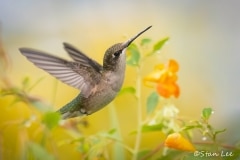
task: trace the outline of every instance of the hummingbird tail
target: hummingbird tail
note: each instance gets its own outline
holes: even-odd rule
[[[84,114],[80,112],[81,104],[81,96],[79,95],[70,102],[65,105],[56,112],[58,112],[62,115],[62,119],[66,119],[75,117],[79,116],[83,116]]]

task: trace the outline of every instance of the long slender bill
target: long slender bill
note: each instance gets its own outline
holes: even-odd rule
[[[152,27],[153,26],[150,26],[146,28],[131,38],[121,45],[124,45],[122,46],[126,48],[127,47],[138,37],[146,31]]]

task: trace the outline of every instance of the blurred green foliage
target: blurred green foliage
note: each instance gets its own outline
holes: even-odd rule
[[[116,115],[113,110],[111,119],[117,126],[108,130],[92,134],[84,134],[88,124],[85,118],[78,118],[62,121],[60,115],[52,110],[52,106],[47,105],[42,99],[32,96],[30,91],[41,82],[42,78],[32,83],[30,77],[25,77],[19,87],[14,84],[6,77],[7,73],[1,72],[1,90],[0,94],[1,108],[2,112],[7,108],[18,103],[25,104],[20,107],[27,107],[31,111],[25,114],[22,119],[14,122],[14,117],[7,119],[2,119],[0,125],[0,160],[10,159],[39,160],[76,159],[96,160],[115,159],[131,159],[135,160],[140,159],[155,159],[159,160],[168,159],[209,159],[208,157],[200,157],[191,152],[186,152],[168,148],[164,146],[164,139],[156,137],[156,141],[158,145],[154,148],[148,148],[141,145],[143,134],[156,132],[166,137],[170,134],[175,132],[179,132],[187,136],[189,141],[193,143],[197,150],[201,151],[205,150],[218,153],[222,151],[227,152],[232,152],[234,156],[224,157],[210,157],[210,159],[239,159],[240,150],[238,145],[227,145],[218,140],[218,135],[225,132],[227,129],[215,129],[209,121],[213,112],[212,108],[203,108],[200,120],[191,120],[180,117],[178,109],[171,98],[167,99],[158,94],[155,90],[151,89],[151,93],[147,97],[143,97],[141,91],[143,77],[141,73],[143,64],[146,58],[157,55],[169,38],[164,38],[153,44],[152,39],[146,38],[141,41],[140,45],[134,44],[130,45],[127,51],[129,54],[127,61],[128,65],[135,68],[137,74],[135,86],[123,87],[118,96],[130,93],[137,102],[137,110],[134,114],[138,115],[136,127],[128,135],[137,137],[131,146],[123,142],[130,137],[122,137],[120,133],[120,126]],[[14,134],[17,138],[16,146],[8,146],[7,132],[10,127],[16,128],[18,132]],[[195,137],[195,130],[200,131],[201,137]],[[6,57],[6,54],[1,49],[1,57]],[[142,99],[146,100],[146,105],[142,105]],[[7,103],[9,97],[13,98],[10,103]],[[7,64],[6,58],[0,60]],[[146,107],[143,114],[142,106]],[[71,153],[71,151],[77,151],[77,153]],[[130,116],[125,118],[131,119]],[[8,149],[4,149],[7,145]],[[4,71],[6,69],[0,68]]]
[[[157,106],[159,98],[158,99],[158,94],[156,92],[152,92],[149,96],[147,100],[147,105],[146,103],[147,108],[147,112],[148,114],[153,112]]]

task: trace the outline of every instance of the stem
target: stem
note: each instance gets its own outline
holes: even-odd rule
[[[237,147],[232,145],[224,144],[218,144],[219,146],[220,147],[231,150],[236,150],[239,148]],[[214,145],[214,142],[193,142],[193,144],[200,145]]]
[[[159,150],[163,148],[164,144],[162,143],[160,143],[157,147],[147,154],[142,158],[140,159],[143,160],[147,160],[152,156],[158,152]]]
[[[137,160],[138,152],[140,147],[141,141],[142,131],[141,133],[142,128],[141,124],[142,120],[142,112],[141,95],[141,77],[140,70],[141,72],[140,65],[137,69],[137,73],[136,90],[137,106],[137,127],[138,125],[137,129],[135,145],[134,149],[133,160]]]
[[[122,141],[123,138],[122,138],[119,122],[117,116],[116,110],[115,107],[114,102],[112,102],[110,107],[109,108],[111,127],[111,128],[115,128],[117,129],[117,133],[115,133],[116,140],[117,139],[118,139]],[[120,143],[116,143],[114,144],[113,153],[113,158],[116,160],[121,160],[125,159],[125,153],[121,145],[124,145]]]
[[[124,144],[122,140],[114,137],[107,137],[110,139],[116,143],[117,143],[123,147],[121,148],[123,148],[130,153],[133,154],[133,152],[134,152],[132,148],[125,144]],[[122,160],[122,159],[121,158],[121,160]]]

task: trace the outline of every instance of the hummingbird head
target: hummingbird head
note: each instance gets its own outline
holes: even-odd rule
[[[125,66],[125,51],[128,46],[138,37],[143,33],[152,27],[153,26],[150,26],[148,27],[134,36],[125,42],[121,43],[119,43],[115,44],[106,50],[104,57],[103,64],[103,68],[106,70],[112,70],[112,71],[116,70],[117,67],[120,67],[119,64],[124,64]]]

